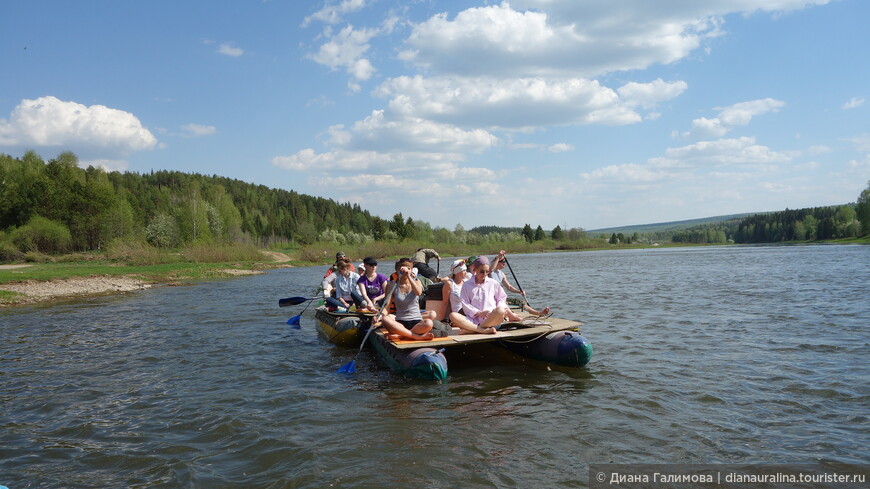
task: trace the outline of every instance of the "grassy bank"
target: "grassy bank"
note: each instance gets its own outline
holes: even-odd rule
[[[338,245],[334,243],[316,243],[308,246],[261,250],[249,245],[197,245],[183,249],[167,251],[140,244],[115,243],[102,252],[79,253],[57,256],[32,254],[17,263],[29,265],[24,268],[0,269],[0,284],[32,280],[42,281],[94,276],[130,276],[156,283],[164,283],[225,277],[233,275],[226,270],[262,270],[284,266],[304,266],[325,265],[333,262],[336,251],[341,250],[357,263],[369,255],[388,263],[404,256],[411,256],[417,248],[434,246],[443,257],[463,256],[483,254],[493,256],[502,248],[511,254],[570,251],[585,251],[721,245],[696,245],[681,243],[670,243],[654,246],[647,244],[626,244],[610,245],[598,239],[572,243],[544,240],[531,243],[524,242],[469,244],[436,244],[417,242],[373,242],[355,245]],[[798,242],[777,244],[870,244],[870,237],[820,242]]]
[[[0,269],[0,284],[32,280],[40,281],[69,279],[76,277],[99,276],[133,276],[150,282],[163,283],[184,280],[193,280],[229,276],[227,269],[244,270],[259,270],[283,265],[280,260],[276,260],[274,255],[265,255],[254,246],[200,245],[178,250],[162,251],[147,245],[121,243],[112,245],[104,252],[78,253],[55,256],[32,253],[17,263],[28,266],[20,268]]]

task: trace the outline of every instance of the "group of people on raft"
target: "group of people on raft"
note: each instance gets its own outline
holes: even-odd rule
[[[449,335],[451,326],[457,327],[461,334],[494,334],[504,321],[522,321],[521,317],[509,309],[505,289],[525,296],[525,291],[510,284],[502,270],[507,263],[503,249],[491,262],[487,256],[474,256],[453,261],[449,276],[441,277],[428,264],[432,258],[437,259],[439,271],[441,258],[435,250],[421,248],[410,258],[401,258],[395,264],[395,272],[389,277],[377,272],[378,263],[374,257],[367,257],[362,261],[360,273],[342,251],[337,253],[335,263],[326,274],[321,285],[327,307],[342,312],[348,312],[352,304],[357,311],[375,313],[374,322],[380,322],[397,339],[425,340]],[[436,319],[440,314],[434,310],[421,311],[419,304],[426,286],[438,282],[443,283],[442,296],[446,298],[441,316],[448,327]],[[550,307],[537,311],[524,304],[524,310],[535,316],[548,315]],[[379,305],[390,312],[386,315],[376,311]]]

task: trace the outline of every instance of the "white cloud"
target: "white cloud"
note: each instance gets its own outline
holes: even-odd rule
[[[639,106],[645,108],[653,108],[659,103],[677,97],[689,87],[684,81],[670,82],[666,82],[660,79],[657,79],[652,82],[646,83],[629,82],[616,90],[623,101],[627,106]]]
[[[307,26],[314,20],[333,25],[342,21],[343,15],[358,11],[365,7],[366,0],[344,0],[336,4],[331,4],[327,2],[322,8],[313,14],[305,18],[302,25]]]
[[[220,54],[232,57],[238,57],[244,55],[244,50],[236,46],[232,43],[222,43],[218,48],[216,52]]]
[[[317,53],[310,54],[309,58],[334,70],[343,69],[357,80],[367,80],[374,74],[375,69],[369,60],[362,56],[370,49],[369,41],[381,31],[377,29],[356,29],[352,26],[348,25],[337,33],[329,36],[329,41],[321,45]],[[327,34],[331,34],[331,31],[327,30]]]
[[[98,160],[79,161],[79,166],[83,168],[90,166],[97,168],[101,168],[108,172],[115,171],[122,172],[128,169],[128,164],[126,160],[96,159]]]
[[[748,125],[753,117],[771,112],[778,112],[786,103],[770,98],[756,100],[738,103],[728,107],[718,107],[719,113],[716,118],[699,118],[694,120],[692,130],[683,134],[684,137],[720,137],[726,134],[734,127]]]
[[[865,102],[865,97],[854,97],[844,104],[843,107],[844,110],[853,109],[863,106]]]
[[[649,165],[632,164],[612,165],[596,169],[591,172],[581,174],[581,177],[588,183],[594,183],[598,184],[605,183],[622,185],[626,184],[647,183],[674,179],[674,175],[660,168],[655,168]]]
[[[651,159],[650,162],[658,166],[669,167],[698,167],[769,164],[786,162],[792,159],[786,154],[774,151],[765,146],[756,144],[754,137],[742,137],[709,141],[704,141],[677,148],[668,148],[664,157]]]
[[[79,154],[105,154],[124,157],[132,152],[153,148],[157,145],[157,140],[150,131],[143,127],[140,121],[131,113],[101,105],[86,106],[75,102],[62,101],[52,96],[45,96],[34,100],[26,99],[17,105],[8,119],[0,119],[0,146],[19,147],[44,147],[69,149]]]
[[[389,172],[397,174],[408,172],[443,172],[447,168],[455,168],[454,162],[461,157],[454,154],[438,153],[357,151],[340,150],[318,153],[309,147],[289,156],[280,156],[272,158],[272,164],[280,168],[314,174],[325,174],[337,172]]]
[[[645,164],[631,164],[611,165],[580,174],[586,183],[618,185],[648,184],[655,182],[669,182],[694,178],[698,175],[716,172],[717,178],[734,173],[722,171],[728,168],[742,168],[750,174],[769,171],[769,165],[787,162],[791,160],[788,156],[756,143],[754,138],[745,137],[701,142],[677,148],[667,148],[664,156],[651,158]]]
[[[215,134],[217,130],[215,126],[203,125],[191,123],[186,125],[182,126],[182,130],[189,136],[193,137],[211,135]]]
[[[864,133],[857,136],[850,138],[846,138],[846,140],[854,144],[856,148],[860,151],[870,151],[870,133]]]
[[[573,151],[575,148],[573,145],[565,143],[556,143],[558,144],[551,145],[548,149],[549,152],[557,153]]]
[[[474,205],[476,212],[499,211],[511,203],[491,191],[509,174],[476,167],[474,155],[497,147],[505,149],[530,148],[558,152],[574,150],[569,142],[546,146],[530,141],[514,141],[556,126],[636,124],[662,117],[659,106],[682,95],[689,86],[682,80],[638,80],[638,70],[679,61],[713,47],[708,41],[722,34],[726,15],[783,12],[825,3],[829,0],[711,0],[703,2],[630,0],[515,0],[432,16],[411,27],[398,56],[412,72],[386,79],[372,92],[386,100],[386,106],[353,123],[337,124],[324,131],[325,150],[306,149],[273,159],[273,165],[309,174],[309,183],[337,196],[352,195],[371,204],[376,213],[381,202],[395,202],[411,192],[449,190],[457,199],[419,213],[408,208],[408,216],[463,211]],[[759,174],[775,173],[795,156],[757,144],[753,138],[720,139],[736,127],[748,125],[754,117],[782,109],[784,102],[768,98],[716,108],[716,115],[697,119],[688,135],[703,136],[702,142],[667,150],[663,155],[639,164],[613,165],[584,174],[581,184],[590,188],[600,184],[630,184],[633,188],[674,187],[674,181],[702,187],[718,178],[747,182]],[[376,76],[375,37],[391,31],[396,22],[369,29],[339,25],[345,17],[372,2],[331,2],[305,20],[329,23],[322,35],[322,46],[308,57],[320,64],[350,74],[349,91],[359,94],[363,82]],[[367,192],[363,187],[369,179],[390,190],[388,196]],[[539,190],[544,180],[536,174],[522,186]],[[599,76],[620,72],[606,80],[627,79],[609,86]],[[420,174],[437,183],[419,186]],[[666,205],[685,205],[686,198]],[[700,190],[692,197],[707,198]],[[712,170],[726,175],[714,178]],[[547,198],[559,192],[558,184]],[[490,185],[470,185],[478,180]]]
[[[331,142],[353,150],[399,151],[429,151],[439,153],[477,153],[489,148],[498,143],[498,138],[482,129],[463,130],[456,126],[413,117],[392,118],[382,110],[377,110],[364,120],[355,123],[350,133],[334,133]]]
[[[870,178],[870,154],[864,156],[863,161],[857,160],[849,160],[848,165],[849,169],[854,170],[862,170],[866,173],[863,178]]]
[[[768,112],[776,112],[786,104],[784,102],[770,98],[766,98],[752,101],[738,103],[726,108],[722,108],[718,118],[727,126],[744,126],[748,124],[754,116],[764,114]]]
[[[625,99],[616,91],[601,85],[597,81],[579,78],[559,79],[533,78],[475,78],[447,77],[425,78],[419,75],[412,77],[403,76],[391,79],[381,85],[374,93],[390,98],[389,109],[399,114],[476,127],[503,128],[517,129],[555,125],[586,124],[622,125],[639,122],[642,118],[633,108],[638,105],[650,106],[654,101],[666,100],[681,93],[687,86],[682,82],[669,83],[657,80],[649,84],[634,83],[624,87]]]
[[[793,9],[828,1],[809,2],[805,0],[771,2],[762,1],[652,2],[641,0],[624,0],[615,5],[612,1],[596,0],[579,2],[572,0],[528,0],[466,9],[451,19],[443,12],[415,26],[400,57],[436,73],[447,73],[474,76],[499,74],[507,76],[595,76],[609,72],[643,69],[655,64],[669,64],[684,58],[701,46],[704,40],[721,34],[721,16],[732,13],[748,13],[758,10],[775,11]]]
[[[505,2],[499,5],[472,8],[459,12],[452,21],[444,14],[437,15],[416,26],[407,41],[409,48],[399,56],[433,72],[466,76],[579,76],[589,77],[612,71],[646,67],[649,62],[637,60],[638,39],[625,39],[619,44],[607,42],[575,24],[556,23],[546,11],[517,11]],[[678,59],[697,46],[697,42],[691,42],[675,53],[651,57],[671,61]]]
[[[816,154],[814,155],[830,153],[833,150],[829,146],[825,145],[816,145],[808,148],[807,147],[807,151],[811,154]]]

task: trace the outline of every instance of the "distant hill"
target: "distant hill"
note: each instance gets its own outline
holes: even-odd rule
[[[767,214],[767,212],[761,212],[757,213],[746,213],[711,217],[689,220],[647,224],[587,230],[587,233],[602,234],[622,233],[626,235],[632,234],[636,232],[640,234],[668,232],[677,231],[701,225],[706,225],[735,220],[749,216],[759,214]]]

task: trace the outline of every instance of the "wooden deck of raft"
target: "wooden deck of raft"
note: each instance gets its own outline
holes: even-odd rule
[[[582,324],[581,322],[552,317],[535,321],[533,317],[529,317],[526,324],[511,322],[503,323],[495,334],[458,334],[458,328],[453,328],[454,332],[449,336],[426,341],[416,340],[386,340],[398,349],[412,349],[428,347],[437,348],[455,346],[466,344],[490,342],[500,340],[531,340],[539,336],[543,336],[552,332],[578,329]],[[382,327],[371,334],[385,335]]]

